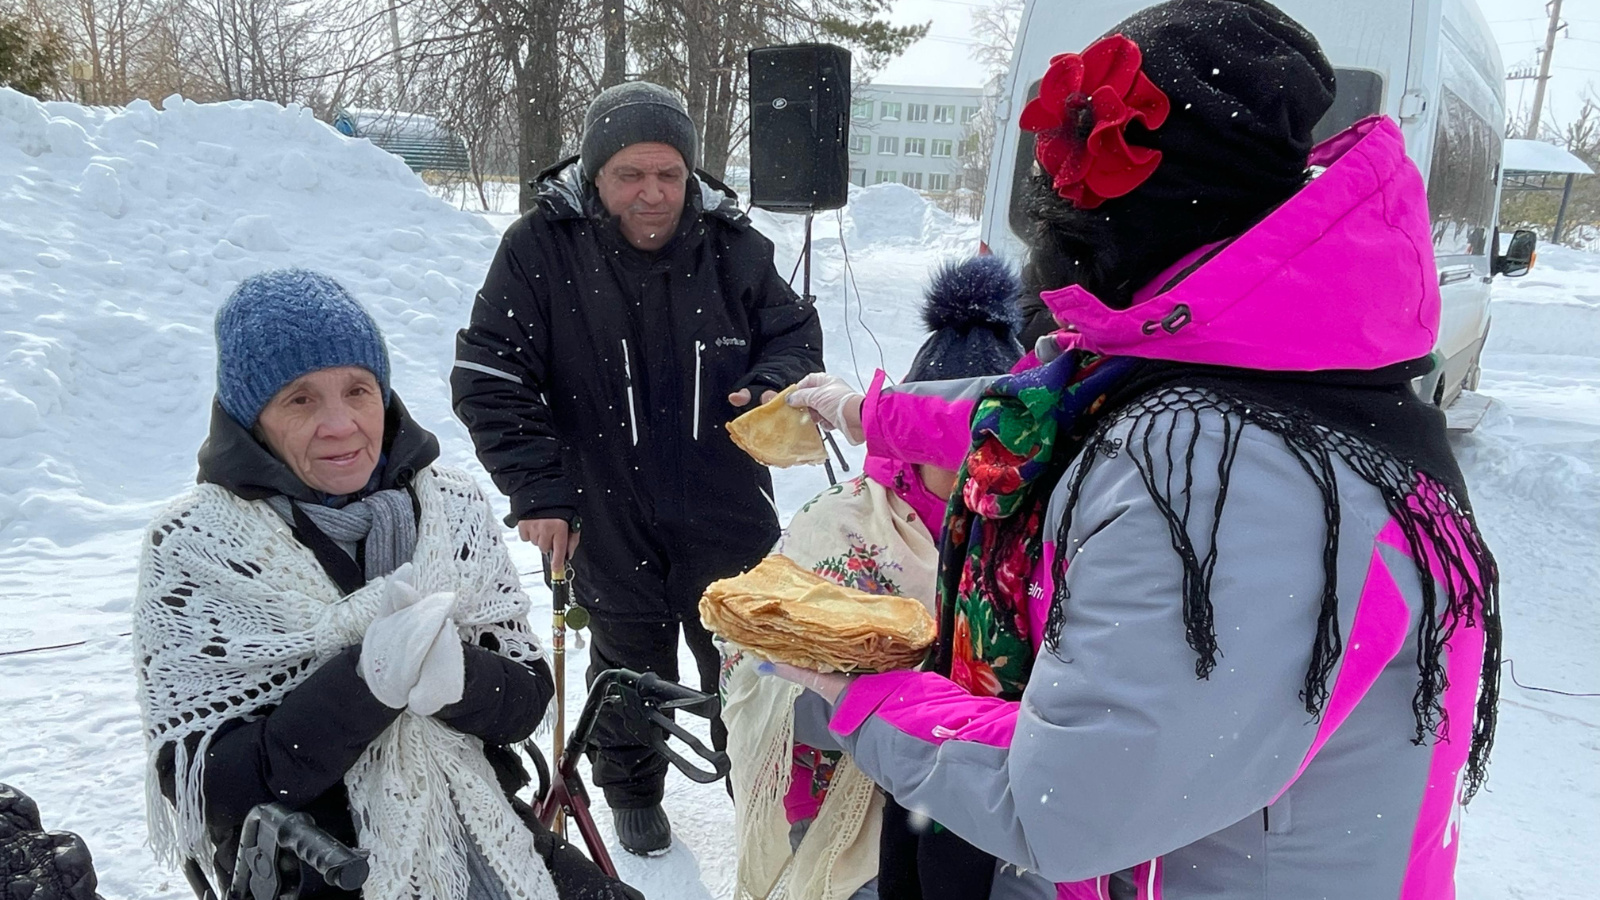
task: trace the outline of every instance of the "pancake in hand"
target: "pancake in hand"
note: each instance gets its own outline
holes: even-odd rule
[[[826,452],[819,432],[808,411],[787,405],[786,399],[796,388],[790,385],[772,400],[732,420],[727,427],[730,437],[736,445],[764,465],[782,468],[805,464],[819,464],[826,461]]]
[[[801,567],[786,557],[774,554],[743,575],[710,583],[698,607],[706,628],[764,658],[820,671],[873,671],[906,668],[919,664],[936,634],[935,623],[919,599],[873,594],[841,586]]]

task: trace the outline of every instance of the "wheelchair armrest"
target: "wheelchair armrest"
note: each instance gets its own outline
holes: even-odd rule
[[[328,885],[353,892],[363,885],[369,873],[366,850],[350,848],[316,825],[309,815],[302,812],[291,812],[284,804],[270,803],[255,806],[246,817],[242,828],[233,878],[228,890],[228,900],[280,900],[283,894],[281,879],[284,862],[294,860],[316,871]],[[295,885],[291,895],[298,896],[300,885]]]

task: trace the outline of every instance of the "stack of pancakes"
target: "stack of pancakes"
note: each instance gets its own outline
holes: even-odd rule
[[[709,584],[698,608],[706,628],[766,659],[824,672],[902,669],[918,665],[936,636],[936,625],[921,602],[913,598],[871,594],[844,587],[806,570],[782,555],[770,555],[746,574]]]

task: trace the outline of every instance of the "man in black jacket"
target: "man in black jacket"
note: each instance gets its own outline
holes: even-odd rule
[[[821,331],[815,310],[792,291],[774,268],[772,246],[739,211],[734,198],[693,173],[697,137],[687,113],[674,94],[649,83],[629,83],[601,93],[588,110],[580,158],[540,176],[536,206],[508,230],[458,341],[452,384],[455,410],[472,435],[480,459],[511,503],[510,521],[546,554],[550,571],[561,571],[570,557],[576,601],[592,615],[591,675],[619,665],[676,679],[679,628],[695,657],[702,690],[715,691],[720,660],[696,608],[707,583],[750,567],[770,549],[780,533],[768,472],[730,442],[724,427],[740,410],[822,367]],[[660,805],[667,762],[617,720],[602,720],[593,776],[613,811],[623,847],[644,855],[670,845],[669,823]],[[712,738],[722,747],[726,732],[714,721]]]

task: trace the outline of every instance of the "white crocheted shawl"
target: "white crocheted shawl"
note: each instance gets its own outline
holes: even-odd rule
[[[872,782],[845,754],[836,765],[825,799],[801,842],[791,851],[784,801],[793,780],[794,704],[803,689],[789,682],[755,673],[756,659],[740,653],[724,671],[724,721],[728,728],[738,847],[735,900],[845,900],[878,874],[883,799]],[[909,505],[877,482],[861,477],[826,489],[794,516],[776,550],[821,575],[848,586],[876,593],[890,593],[932,601],[939,552],[928,530]]]
[[[383,583],[379,578],[345,597],[266,501],[247,501],[218,486],[201,484],[163,510],[146,530],[133,629],[139,700],[148,750],[147,809],[151,842],[158,854],[174,864],[189,856],[209,862],[213,850],[204,826],[202,782],[206,748],[219,725],[279,701],[329,658],[361,640],[376,612]],[[528,830],[502,793],[479,739],[456,731],[434,719],[405,712],[371,744],[344,777],[360,846],[371,851],[371,872],[362,894],[370,900],[465,900],[468,891],[467,840],[472,839],[513,900],[554,900],[556,892]],[[493,633],[502,655],[518,661],[539,659],[544,652],[525,621],[529,607],[488,502],[470,475],[436,466],[419,475],[414,486],[421,508],[413,566],[419,592],[456,591],[460,603],[455,619],[465,641]],[[176,748],[176,803],[162,796],[155,764],[158,749],[168,743]],[[185,741],[200,734],[197,747]]]

